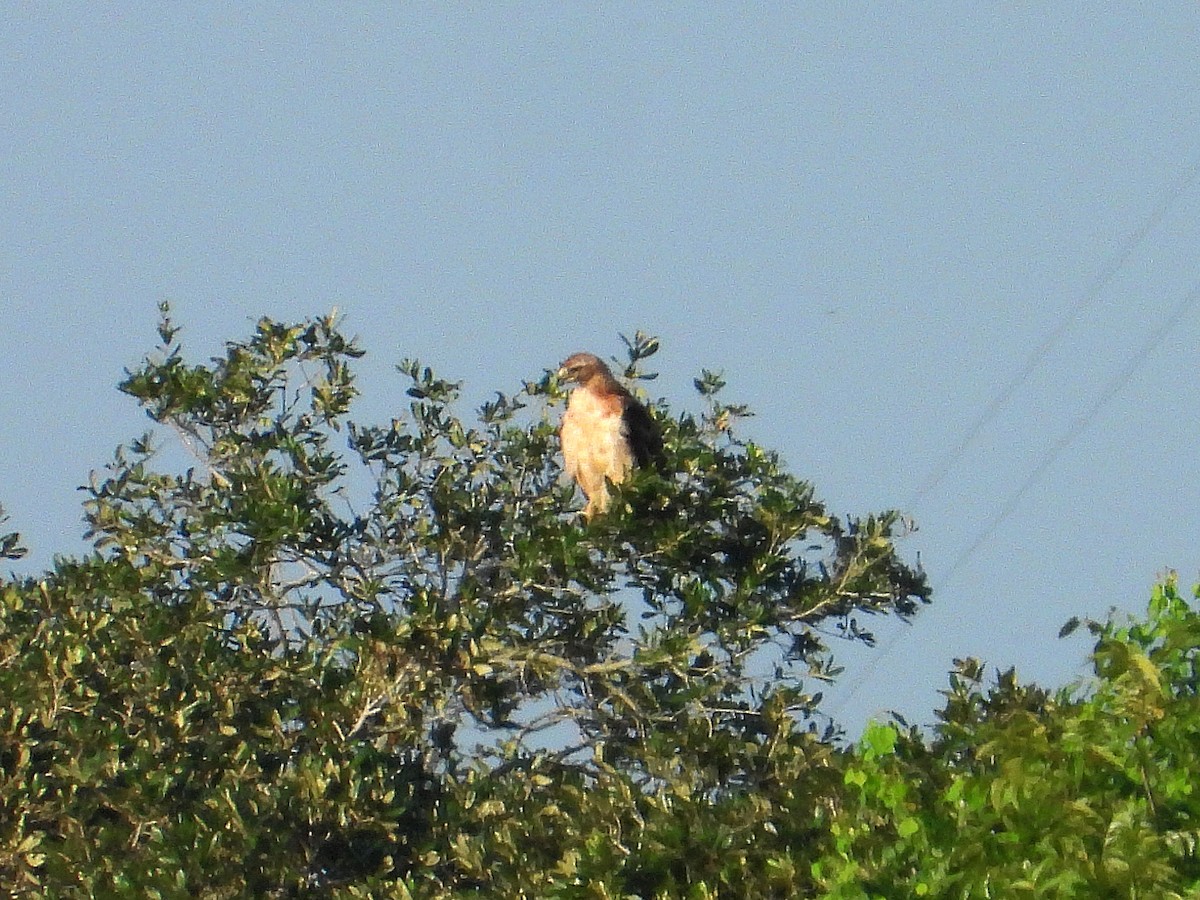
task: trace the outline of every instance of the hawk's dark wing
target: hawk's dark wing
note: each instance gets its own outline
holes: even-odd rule
[[[634,457],[639,467],[645,468],[652,465],[661,472],[665,462],[661,430],[646,408],[630,395],[626,400],[622,416],[623,422],[623,429]]]

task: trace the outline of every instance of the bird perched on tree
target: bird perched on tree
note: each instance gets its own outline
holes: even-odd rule
[[[603,361],[590,353],[578,353],[565,360],[558,371],[559,379],[578,385],[572,392],[560,428],[560,435],[565,471],[574,479],[588,499],[584,514],[587,519],[605,511],[609,502],[608,482],[621,483],[634,466],[645,467],[652,463],[661,464],[663,445],[660,429],[647,410],[613,375]]]

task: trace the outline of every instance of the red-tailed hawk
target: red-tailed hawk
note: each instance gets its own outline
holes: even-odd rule
[[[588,499],[583,515],[588,518],[605,511],[610,500],[606,481],[619,484],[634,466],[645,466],[661,461],[663,445],[660,430],[648,412],[614,377],[604,362],[592,354],[578,353],[563,361],[558,373],[560,380],[576,383],[561,424],[560,434],[565,470],[576,482]]]

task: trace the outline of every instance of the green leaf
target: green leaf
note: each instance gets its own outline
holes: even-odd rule
[[[1080,617],[1072,617],[1061,627],[1058,633],[1058,637],[1061,639],[1071,635],[1079,626],[1081,622]]]

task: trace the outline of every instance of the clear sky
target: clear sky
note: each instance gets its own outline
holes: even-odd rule
[[[394,362],[415,355],[465,385],[471,404],[536,376],[574,350],[619,354],[618,332],[649,331],[663,338],[654,388],[678,409],[698,407],[690,382],[702,367],[725,370],[729,399],[755,408],[747,435],[781,453],[839,515],[902,507],[921,527],[903,546],[929,570],[937,601],[894,641],[895,623],[875,621],[887,655],[857,655],[832,705],[852,726],[891,708],[928,723],[952,657],[974,655],[1053,686],[1083,675],[1087,641],[1055,639],[1066,618],[1141,609],[1156,574],[1174,566],[1188,584],[1200,574],[1200,487],[1195,476],[1198,310],[1182,303],[1196,285],[1200,186],[1187,180],[1200,153],[1200,5],[1163,3],[498,4],[9,4],[0,15],[0,499],[33,552],[16,570],[30,572],[82,547],[78,485],[148,422],[113,386],[155,343],[156,303],[169,299],[192,352],[203,358],[249,333],[259,315],[291,320],[339,308],[366,348],[359,418],[384,421],[406,403]],[[917,497],[917,488],[1063,321],[1070,324],[935,489]],[[1130,237],[1171,199],[1141,242]],[[1014,506],[1017,489],[1041,467],[1040,477]],[[1045,455],[1086,424],[1048,466]]]

